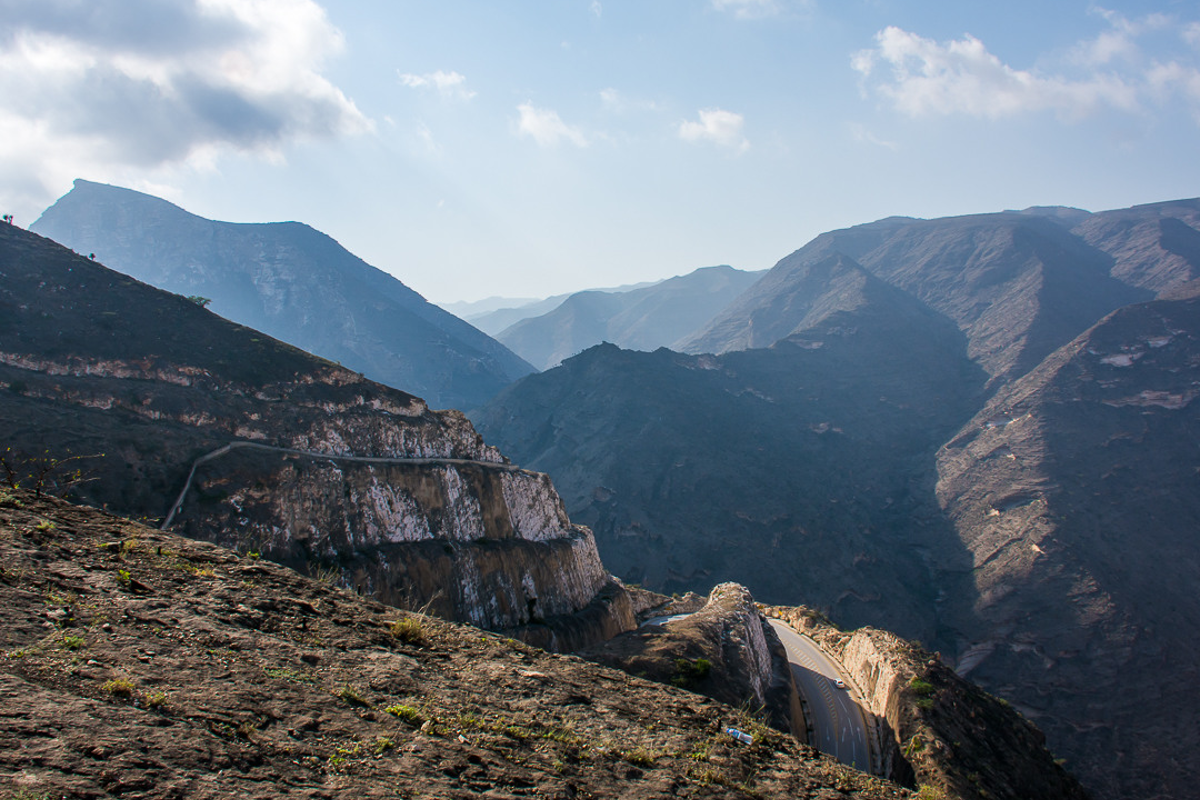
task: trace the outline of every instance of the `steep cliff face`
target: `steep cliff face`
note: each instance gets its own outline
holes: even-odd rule
[[[331,458],[280,450],[241,447],[199,465],[172,527],[194,538],[205,538],[245,552],[250,550],[309,573],[336,568],[359,590],[400,607],[419,609],[493,630],[508,630],[572,614],[588,605],[611,580],[601,563],[591,532],[570,522],[547,476],[485,461]],[[632,626],[631,612],[621,624]]]
[[[602,566],[590,532],[571,523],[548,477],[509,465],[458,412],[432,411],[423,401],[215,316],[186,299],[152,289],[14,226],[2,226],[0,246],[0,407],[9,462],[29,480],[49,462],[83,466],[85,480],[70,480],[74,497],[133,516],[159,520],[195,538],[212,540],[352,584],[387,601],[518,634],[526,628],[548,646],[585,641],[632,624],[632,611]],[[571,617],[587,608],[586,622]],[[53,481],[65,468],[46,471]],[[561,638],[554,626],[568,624]]]

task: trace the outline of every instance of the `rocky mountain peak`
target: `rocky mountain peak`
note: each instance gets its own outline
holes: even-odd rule
[[[298,222],[239,224],[206,220],[161,199],[130,190],[81,180],[38,219],[31,229],[79,252],[94,254],[104,265],[167,291],[206,298],[214,312],[339,363],[385,384],[422,396],[435,407],[471,408],[514,379],[534,369],[496,341],[425,300],[394,277],[362,261],[326,235]]]

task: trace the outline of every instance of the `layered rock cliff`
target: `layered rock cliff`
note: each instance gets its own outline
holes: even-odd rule
[[[130,515],[161,521],[192,536],[259,553],[306,571],[333,576],[381,599],[520,635],[525,628],[541,643],[556,647],[588,641],[633,625],[632,611],[600,562],[590,531],[572,524],[547,476],[518,469],[482,440],[461,413],[432,411],[423,401],[218,317],[187,299],[156,290],[11,225],[0,228],[0,412],[14,480],[63,481],[82,500]],[[586,624],[572,616],[589,607]],[[568,623],[561,640],[554,625]]]

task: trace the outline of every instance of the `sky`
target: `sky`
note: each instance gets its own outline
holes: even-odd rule
[[[304,221],[435,302],[548,295],[660,279],[716,264],[764,270],[821,232],[895,215],[927,218],[1047,205],[1067,205],[1095,211],[1200,195],[1200,5],[1194,1],[934,0],[37,0],[0,0],[0,209],[27,226],[79,177],[155,194],[207,218],[239,222]]]

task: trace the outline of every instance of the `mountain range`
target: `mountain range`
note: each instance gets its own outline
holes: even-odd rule
[[[750,592],[737,585],[718,586],[689,623],[665,635],[662,624],[634,627],[671,600],[615,580],[599,558],[590,530],[571,522],[548,476],[515,466],[480,438],[460,411],[432,411],[424,401],[212,313],[193,299],[162,291],[10,224],[0,232],[0,588],[4,611],[0,689],[10,701],[0,719],[0,790],[29,795],[257,797],[409,792],[451,796],[595,793],[637,797],[833,796],[864,797],[937,796],[1082,799],[1084,792],[1043,746],[1040,732],[1006,705],[953,675],[933,653],[876,630],[843,637],[800,608],[771,613],[826,639],[876,726],[872,776],[843,768],[805,743],[818,741],[794,692],[794,666]],[[744,706],[740,709],[531,647],[582,652],[621,636],[622,646],[605,657],[633,672],[652,661],[657,679]],[[65,494],[123,516],[69,504],[45,495]]]
[[[775,605],[805,603],[843,626],[878,625],[925,642],[956,668],[1012,702],[1046,731],[1050,745],[1099,797],[1184,796],[1200,775],[1193,721],[1200,606],[1191,595],[1200,559],[1195,547],[1200,329],[1200,200],[1183,200],[1098,213],[1050,207],[935,220],[892,218],[820,235],[758,280],[718,267],[675,280],[713,305],[681,322],[671,293],[655,285],[611,296],[582,292],[525,326],[546,365],[595,340],[627,339],[591,348],[542,374],[498,343],[301,224],[239,225],[202,220],[154,197],[81,181],[34,226],[93,256],[79,258],[6,225],[0,379],[9,446],[66,462],[90,457],[76,496],[319,575],[331,571],[357,590],[567,650],[598,641],[632,625],[635,599],[610,573],[660,592],[684,592],[735,579]],[[291,340],[344,364],[313,358],[260,332],[217,319],[204,305],[221,314],[280,326]],[[163,294],[99,265],[124,258],[174,294]],[[469,409],[486,445],[457,412],[433,412],[415,393]],[[27,481],[47,464],[29,454]],[[669,335],[679,351],[649,348]],[[749,285],[732,304],[733,277]]]
[[[1200,322],[1195,316],[1200,262],[1200,200],[1181,200],[1093,214],[1079,209],[1043,208],[933,220],[893,218],[824,234],[792,253],[674,352],[639,353],[602,345],[512,385],[472,416],[482,434],[523,463],[550,473],[573,518],[594,528],[602,559],[620,576],[659,591],[683,591],[722,580],[742,581],[764,599],[811,604],[840,625],[880,624],[929,644],[986,687],[1012,701],[1046,731],[1049,744],[1099,797],[1188,796],[1200,775],[1192,724],[1200,706],[1185,687],[1195,680],[1200,605],[1189,588],[1200,575],[1194,532],[1198,526]]]
[[[77,179],[73,189],[43,213],[30,229],[82,253],[91,254],[108,266],[165,290],[209,300],[212,311],[313,353],[338,362],[370,378],[419,395],[435,407],[470,408],[482,403],[514,379],[534,371],[533,367],[482,332],[427,301],[392,276],[363,262],[326,235],[297,222],[239,224],[206,220],[156,197],[117,187]]]
[[[493,297],[478,301],[441,302],[442,307],[465,320],[481,330],[493,336],[520,321],[550,312],[574,293],[565,293],[543,298],[515,298]],[[620,293],[652,286],[658,281],[650,281],[607,288],[596,288],[589,290],[611,293]]]
[[[498,340],[540,369],[547,369],[591,346],[605,342],[636,350],[652,350],[673,344],[702,326],[762,276],[762,272],[744,272],[725,265],[704,268],[647,286],[620,291],[588,291],[571,294],[545,313],[518,321],[495,335]]]

